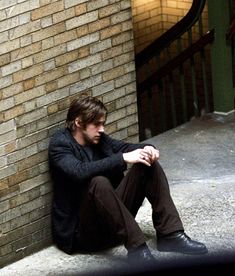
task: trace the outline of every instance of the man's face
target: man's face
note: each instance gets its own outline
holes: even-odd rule
[[[82,130],[82,137],[85,145],[94,144],[98,144],[100,140],[101,135],[104,131],[104,126],[106,118],[105,116],[101,116],[97,121],[87,124],[85,128],[83,129]]]

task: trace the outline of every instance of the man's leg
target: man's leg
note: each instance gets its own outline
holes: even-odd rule
[[[144,197],[147,197],[152,207],[152,214],[153,224],[156,230],[157,238],[157,248],[161,251],[170,251],[179,252],[187,254],[202,254],[207,253],[207,249],[205,245],[199,242],[191,240],[184,232],[183,225],[171,196],[167,179],[163,170],[159,163],[155,161],[150,168],[142,164],[135,164],[130,170],[117,189],[117,193],[126,206],[135,217],[143,201]]]
[[[135,164],[129,171],[120,184],[116,190],[117,194],[128,209],[134,217],[136,215],[145,197],[148,199],[152,206],[152,213],[153,223],[155,228],[158,233],[163,234],[167,234],[175,231],[182,230],[183,232],[183,226],[177,210],[171,197],[168,182],[164,172],[159,163],[155,162],[150,168],[142,164]]]
[[[78,233],[76,238],[77,246],[81,249],[95,250],[115,245],[119,243],[123,243],[127,249],[136,248],[145,242],[145,238],[136,221],[121,201],[107,178],[100,176],[93,178],[90,183],[87,191],[86,191],[84,199],[81,205],[79,217],[80,219]]]

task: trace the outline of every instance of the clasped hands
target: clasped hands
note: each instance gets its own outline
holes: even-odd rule
[[[133,151],[127,153],[123,153],[123,158],[126,163],[132,163],[130,164],[138,163],[142,163],[148,166],[152,166],[151,165],[154,161],[159,159],[159,151],[152,146],[146,146],[142,149],[137,149]]]

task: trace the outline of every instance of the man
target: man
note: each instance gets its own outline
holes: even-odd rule
[[[157,247],[158,251],[166,251],[179,252],[187,254],[203,254],[208,251],[204,244],[192,240],[185,234],[181,219],[170,195],[168,182],[163,170],[158,162],[160,152],[151,145],[127,143],[113,139],[104,133],[104,126],[106,119],[107,111],[103,103],[94,97],[83,97],[72,102],[67,113],[66,127],[56,132],[50,141],[49,150],[49,161],[54,187],[54,193],[52,215],[52,227],[54,240],[58,247],[69,254],[77,250],[83,250],[92,251],[106,248],[123,243],[127,251],[129,261],[151,261],[155,260],[145,242],[145,237],[137,223],[135,217],[145,197],[151,202],[153,225],[156,231]],[[128,164],[134,164],[129,170],[124,177]]]

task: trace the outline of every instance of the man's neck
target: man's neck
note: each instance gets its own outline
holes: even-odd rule
[[[82,146],[85,146],[86,144],[82,136],[80,135],[82,134],[76,131],[72,132],[71,133],[73,137],[77,142],[79,144]]]

